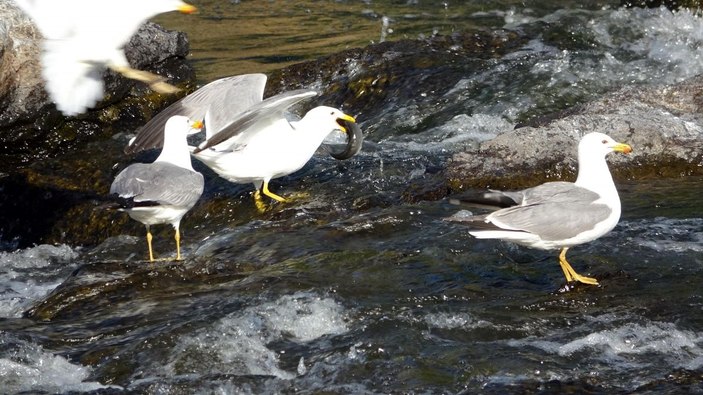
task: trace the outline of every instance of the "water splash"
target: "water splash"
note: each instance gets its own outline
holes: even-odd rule
[[[171,353],[171,360],[164,369],[169,375],[206,374],[264,375],[287,379],[296,378],[296,373],[280,369],[280,354],[269,346],[271,342],[286,340],[302,343],[310,342],[325,336],[342,334],[349,330],[344,318],[344,308],[331,298],[325,298],[309,293],[297,293],[281,297],[277,300],[248,308],[224,318],[214,325],[191,335],[183,336]],[[305,372],[307,368],[301,359],[297,370]]]
[[[57,246],[45,245],[40,245],[35,247],[8,253],[0,253],[0,317],[20,317],[24,310],[34,302],[46,295],[62,282],[75,265],[69,263],[78,256],[77,251],[66,245]]]
[[[120,389],[120,387],[112,386],[106,386],[96,382],[88,381],[91,372],[89,368],[69,362],[66,358],[47,352],[40,346],[17,339],[5,334],[0,334],[0,383],[3,393],[36,393],[40,392],[51,393],[65,393],[73,391],[92,391],[110,388]]]
[[[634,323],[627,323],[612,329],[603,330],[589,334],[583,337],[558,346],[555,351],[562,356],[570,356],[579,352],[591,350],[601,353],[606,358],[613,358],[630,354],[635,355],[661,354],[680,359],[682,363],[692,357],[694,358],[703,356],[703,350],[700,346],[703,341],[703,335],[691,331],[679,330],[674,323],[653,322],[646,325]]]

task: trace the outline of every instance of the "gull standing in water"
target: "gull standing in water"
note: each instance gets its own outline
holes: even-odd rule
[[[125,200],[125,205],[121,210],[127,212],[130,217],[146,225],[149,259],[153,262],[152,237],[149,225],[169,223],[174,227],[177,250],[176,260],[181,260],[179,224],[182,218],[195,204],[202,194],[204,187],[204,177],[192,168],[191,161],[186,139],[188,134],[197,133],[203,126],[201,121],[192,122],[185,116],[173,116],[165,124],[163,148],[160,155],[153,163],[143,164],[144,163],[132,164],[119,173],[111,185],[110,192]]]
[[[268,185],[270,180],[290,174],[302,168],[333,130],[340,130],[347,133],[348,143],[343,153],[331,153],[337,159],[347,159],[359,151],[364,138],[353,117],[331,107],[321,106],[311,109],[300,121],[289,121],[286,116],[288,109],[301,101],[317,95],[316,91],[303,89],[283,93],[263,100],[266,76],[262,74],[249,74],[224,78],[211,82],[172,105],[154,118],[141,129],[125,150],[128,154],[159,146],[161,142],[157,131],[166,118],[174,114],[182,114],[192,117],[201,116],[205,118],[206,140],[197,147],[193,147],[192,154],[225,179],[235,183],[253,183],[256,189],[255,200],[259,209],[264,210],[261,193],[275,200],[283,202],[284,198],[270,191]]]
[[[42,72],[48,93],[61,112],[69,116],[82,113],[102,99],[104,93],[103,70],[109,68],[129,78],[145,82],[154,90],[160,93],[173,93],[178,89],[164,82],[164,78],[148,72],[131,68],[125,56],[123,48],[138,29],[147,19],[161,13],[175,11],[194,13],[196,8],[179,0],[123,0],[114,2],[93,0],[13,0],[35,22],[44,39],[41,58]]]
[[[526,246],[545,250],[560,249],[559,262],[568,283],[577,282],[594,285],[598,284],[597,279],[580,275],[574,270],[566,259],[566,253],[570,247],[592,241],[610,232],[618,223],[621,212],[620,200],[605,159],[606,155],[611,152],[631,153],[632,149],[629,145],[616,142],[607,135],[593,132],[583,136],[578,147],[578,176],[576,182],[550,182],[531,188],[515,192],[490,191],[484,194],[484,201],[511,202],[514,206],[501,209],[486,215],[474,216],[454,216],[447,219],[466,223],[472,229],[468,232],[478,239],[502,239]]]

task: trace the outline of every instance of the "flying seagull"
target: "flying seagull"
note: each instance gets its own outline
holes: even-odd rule
[[[160,93],[172,93],[179,90],[165,82],[163,77],[144,71],[131,68],[125,56],[123,47],[147,19],[161,13],[173,11],[192,13],[196,11],[195,7],[180,0],[124,0],[113,2],[90,0],[13,0],[33,20],[44,39],[41,57],[42,71],[47,91],[59,110],[66,115],[70,116],[82,113],[102,99],[104,93],[103,70],[109,68],[129,78],[145,82],[154,90]]]
[[[513,204],[512,207],[503,208],[486,215],[472,216],[454,216],[447,219],[466,223],[470,228],[469,233],[478,239],[501,239],[534,248],[546,250],[560,249],[559,262],[568,283],[577,282],[594,285],[598,284],[596,279],[578,274],[567,261],[566,254],[570,247],[592,241],[610,232],[619,221],[621,210],[620,200],[605,159],[606,155],[611,152],[631,153],[632,149],[629,145],[616,142],[607,135],[593,132],[585,135],[581,140],[578,147],[578,176],[576,182],[550,182],[531,188],[514,192],[490,191],[484,194],[483,201],[493,201],[501,205]]]
[[[200,131],[203,125],[201,121],[192,122],[185,116],[172,116],[165,125],[163,148],[158,158],[152,163],[142,163],[132,164],[119,173],[111,185],[110,192],[123,199],[124,204],[121,210],[127,212],[131,218],[140,222],[146,226],[149,259],[153,262],[152,237],[150,230],[150,225],[169,223],[174,227],[177,250],[176,260],[181,260],[179,224],[182,218],[195,204],[202,194],[204,187],[204,177],[192,168],[191,161],[186,139],[187,135]]]

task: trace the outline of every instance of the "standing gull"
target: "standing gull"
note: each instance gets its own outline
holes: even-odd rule
[[[173,93],[177,88],[164,82],[164,78],[148,72],[131,68],[125,56],[123,47],[147,19],[161,13],[173,11],[192,13],[196,8],[179,0],[124,0],[113,2],[90,0],[13,0],[35,22],[44,39],[41,59],[43,76],[47,91],[59,110],[69,116],[82,113],[102,99],[104,92],[102,73],[105,68],[109,68],[129,78],[145,82],[154,90],[161,93]]]
[[[580,275],[574,270],[566,259],[566,253],[570,247],[592,241],[606,234],[613,229],[619,220],[621,212],[620,200],[605,160],[606,155],[611,152],[631,153],[630,145],[615,142],[611,137],[601,133],[589,133],[582,138],[578,147],[578,176],[576,182],[550,182],[531,188],[516,192],[490,191],[483,195],[486,200],[515,203],[514,206],[501,209],[486,215],[465,217],[461,216],[453,216],[448,220],[465,222],[472,228],[469,233],[479,239],[503,239],[534,248],[547,250],[560,249],[559,262],[568,283],[575,281],[593,285],[598,285],[597,279]]]
[[[334,108],[322,106],[311,109],[300,121],[288,121],[286,114],[290,107],[317,94],[314,90],[296,90],[263,99],[266,77],[262,74],[249,74],[224,78],[212,82],[172,105],[154,118],[141,129],[125,150],[128,154],[159,146],[161,142],[158,130],[168,116],[179,114],[195,117],[203,116],[205,120],[206,141],[192,150],[193,155],[225,179],[235,183],[253,183],[256,189],[255,198],[258,207],[262,209],[261,193],[279,201],[285,201],[282,197],[270,191],[268,185],[270,180],[290,174],[300,169],[307,163],[326,137],[334,130],[341,130],[348,134],[348,143],[344,152],[331,155],[338,159],[348,159],[360,150],[363,136],[354,118]]]
[[[195,204],[203,192],[204,186],[203,176],[192,168],[186,138],[191,131],[198,132],[203,126],[201,121],[191,122],[186,116],[173,116],[167,121],[164,131],[164,143],[160,156],[151,164],[132,164],[119,173],[111,185],[110,192],[126,200],[127,204],[122,210],[127,212],[130,217],[142,223],[146,226],[148,248],[150,261],[154,261],[151,240],[150,225],[168,223],[174,227],[177,250],[176,260],[181,260],[179,224],[182,218]]]

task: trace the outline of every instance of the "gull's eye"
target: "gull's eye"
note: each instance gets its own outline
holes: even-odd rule
[[[331,112],[330,115],[334,116],[335,113],[333,112]]]
[[[607,144],[608,143],[607,140],[603,139],[605,140],[602,140],[602,144]]]

